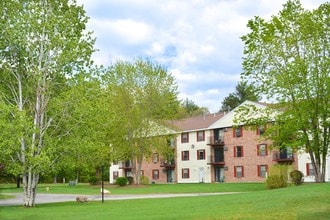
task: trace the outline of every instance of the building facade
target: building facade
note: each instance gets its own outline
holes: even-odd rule
[[[269,168],[274,165],[279,164],[291,165],[291,169],[298,169],[303,172],[305,182],[310,182],[315,181],[312,168],[308,155],[303,152],[295,153],[289,148],[281,150],[270,149],[271,141],[262,139],[262,134],[266,131],[267,125],[251,127],[234,123],[236,108],[230,112],[211,114],[172,121],[170,123],[171,128],[176,130],[175,139],[171,143],[173,150],[174,157],[170,159],[164,158],[155,152],[151,160],[143,161],[141,175],[147,176],[150,182],[159,183],[193,183],[236,182],[264,182],[268,174]],[[132,168],[129,162],[125,164],[119,165],[114,165],[110,167],[110,183],[113,183],[115,178],[119,176],[129,176]],[[247,101],[241,105],[252,105],[257,108],[265,108],[266,104]],[[326,177],[326,181],[330,181],[330,157],[329,155]]]

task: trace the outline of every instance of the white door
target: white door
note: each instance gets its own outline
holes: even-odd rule
[[[205,172],[204,167],[200,167],[199,170],[199,182],[202,183],[205,181]]]

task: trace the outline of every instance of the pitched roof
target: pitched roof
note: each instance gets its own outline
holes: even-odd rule
[[[224,116],[225,114],[224,112],[220,112],[218,113],[210,114],[198,116],[187,118],[177,120],[173,120],[169,122],[172,127],[174,127],[175,130],[180,131],[187,131],[200,130],[204,130],[206,129],[215,122]]]

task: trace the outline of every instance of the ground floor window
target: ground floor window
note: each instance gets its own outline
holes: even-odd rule
[[[235,166],[234,169],[234,177],[235,177],[239,178],[244,177],[244,167],[242,166]]]
[[[183,169],[182,170],[182,178],[189,178],[189,168],[185,168]]]
[[[113,171],[113,180],[116,180],[119,176],[119,172],[117,171]]]
[[[267,176],[268,166],[266,165],[258,165],[258,176],[261,177],[266,177]]]
[[[159,170],[158,169],[154,169],[153,171],[152,169],[152,178],[155,180],[159,179]]]
[[[306,172],[307,176],[315,176],[315,173],[314,168],[312,164],[313,163],[307,163],[306,166]]]

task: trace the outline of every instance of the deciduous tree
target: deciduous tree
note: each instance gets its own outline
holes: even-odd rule
[[[244,69],[243,78],[250,80],[258,89],[260,93],[266,95],[278,104],[268,106],[277,112],[273,129],[279,131],[269,136],[274,139],[274,144],[278,146],[284,145],[305,150],[310,156],[315,172],[316,182],[325,182],[325,174],[326,160],[329,153],[330,129],[330,33],[330,3],[324,3],[314,10],[310,11],[303,8],[299,0],[289,0],[279,14],[273,17],[268,21],[257,16],[248,22],[251,32],[241,38],[245,44],[243,67]]]
[[[49,106],[65,86],[66,79],[90,65],[90,56],[93,50],[94,39],[84,30],[87,19],[84,9],[76,5],[74,1],[62,0],[35,0],[31,1],[15,0],[3,0],[0,4],[0,100],[2,108],[6,113],[1,119],[6,135],[1,134],[2,138],[9,140],[0,144],[1,152],[6,152],[0,156],[7,167],[12,168],[11,173],[22,174],[24,193],[23,202],[26,207],[35,206],[36,191],[40,174],[49,168],[52,163],[53,150],[54,146],[50,140],[51,130],[56,117],[61,117],[61,110],[55,113],[50,111]]]
[[[138,59],[133,62],[126,62],[120,61],[110,67],[108,73],[104,75],[106,86],[111,96],[109,101],[111,104],[111,120],[112,124],[111,135],[112,147],[118,160],[130,159],[133,163],[133,175],[135,178],[135,183],[139,184],[141,167],[143,159],[151,157],[153,150],[161,154],[165,154],[169,150],[168,139],[169,130],[163,126],[165,120],[173,117],[176,113],[179,103],[177,100],[177,87],[173,76],[164,68],[158,64],[145,60]]]

